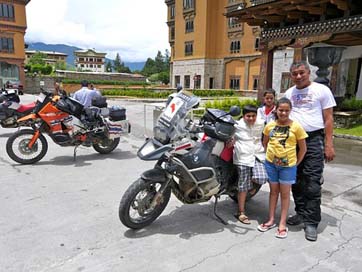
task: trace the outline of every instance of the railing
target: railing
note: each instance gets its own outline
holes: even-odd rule
[[[251,6],[255,6],[264,4],[274,2],[277,0],[250,0],[251,4]]]

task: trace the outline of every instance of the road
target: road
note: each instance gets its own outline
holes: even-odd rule
[[[362,166],[360,156],[362,149],[362,142],[336,142],[338,154],[334,163],[326,165],[322,204],[322,221],[319,227],[318,242],[309,242],[304,239],[304,233],[299,227],[290,227],[288,239],[282,240],[274,238],[274,230],[264,233],[258,232],[255,228],[267,218],[268,208],[268,187],[264,187],[247,205],[252,225],[242,225],[233,216],[237,208],[234,202],[225,197],[220,202],[218,208],[220,215],[229,223],[225,227],[213,217],[213,202],[193,205],[183,205],[173,195],[166,209],[152,225],[140,231],[129,230],[121,224],[118,218],[118,203],[125,190],[145,170],[152,167],[154,163],[141,161],[136,156],[137,149],[143,142],[144,104],[137,102],[111,101],[110,104],[125,105],[134,133],[122,139],[118,148],[110,155],[99,155],[91,148],[80,148],[73,162],[73,148],[56,146],[48,137],[49,149],[47,154],[39,163],[32,165],[18,165],[6,155],[5,146],[7,138],[15,129],[0,129],[0,169],[1,173],[0,188],[0,271],[146,271],[345,271],[360,271],[362,251],[361,247],[362,235],[362,189],[361,184]],[[152,107],[148,106],[147,118],[152,116]],[[153,122],[149,119],[147,127]],[[290,212],[294,207],[292,202]]]

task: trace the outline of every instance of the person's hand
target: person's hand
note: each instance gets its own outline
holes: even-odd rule
[[[326,144],[324,153],[325,157],[325,162],[329,162],[333,160],[335,156],[335,151],[333,145],[327,145]]]
[[[235,143],[235,139],[233,138],[231,139],[226,142],[226,146],[227,148],[231,148],[234,144]]]

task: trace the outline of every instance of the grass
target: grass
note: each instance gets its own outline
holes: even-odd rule
[[[362,136],[362,125],[358,125],[356,126],[348,129],[342,128],[335,128],[334,131],[335,134],[346,134],[356,136]]]

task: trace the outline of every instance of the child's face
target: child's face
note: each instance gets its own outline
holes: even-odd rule
[[[281,103],[283,104],[279,104],[278,108],[276,110],[278,118],[278,120],[283,121],[285,121],[289,119],[289,116],[291,109],[290,105],[287,103]]]
[[[257,114],[253,112],[248,112],[250,113],[246,113],[243,117],[243,118],[248,125],[254,125],[254,124],[256,120]]]
[[[273,94],[269,93],[267,93],[264,97],[264,104],[269,107],[273,106],[274,105],[274,101],[275,99]]]

